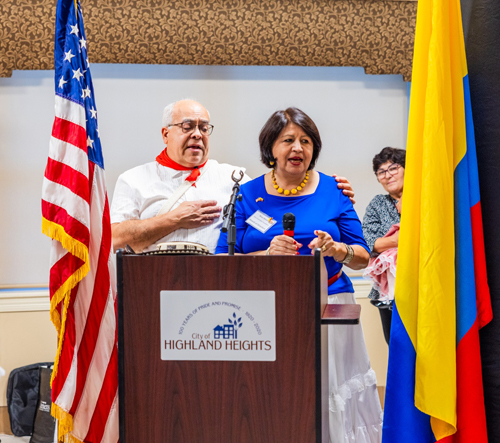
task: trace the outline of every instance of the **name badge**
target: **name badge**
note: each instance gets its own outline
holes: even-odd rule
[[[267,232],[275,223],[276,225],[276,220],[259,210],[258,210],[246,220],[246,223],[253,227],[257,230],[263,233]]]

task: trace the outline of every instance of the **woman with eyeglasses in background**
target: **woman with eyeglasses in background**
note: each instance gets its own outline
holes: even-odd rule
[[[399,229],[391,235],[386,235],[393,226],[400,223],[405,167],[405,161],[406,151],[398,148],[386,147],[372,159],[373,170],[379,182],[387,193],[376,195],[368,205],[362,223],[364,237],[371,251],[371,256],[375,257],[391,249],[398,247],[399,235]],[[385,339],[389,345],[392,314],[392,303],[381,302],[379,291],[373,287],[369,295],[372,304],[379,308]]]

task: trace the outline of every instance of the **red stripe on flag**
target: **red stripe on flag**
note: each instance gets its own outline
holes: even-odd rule
[[[55,117],[52,133],[53,137],[60,140],[71,144],[81,149],[87,153],[87,137],[86,130],[79,125],[63,119]]]
[[[477,314],[478,326],[481,328],[491,321],[493,317],[491,304],[490,293],[487,279],[487,275],[484,240],[481,205],[480,201],[470,209],[471,215],[472,234],[475,276],[476,294]]]
[[[88,228],[77,220],[69,215],[67,211],[63,208],[43,200],[42,201],[42,213],[45,219],[62,226],[65,232],[71,237],[77,240],[86,246],[89,246],[90,234]]]
[[[50,293],[69,304],[59,325],[57,313],[63,313],[63,303],[51,306],[51,316],[57,328],[62,327],[57,357],[58,367],[54,372],[52,413],[58,420],[58,440],[92,443],[102,443],[102,437],[118,435],[117,411],[111,408],[117,395],[116,381],[111,380],[117,377],[116,352],[116,316],[112,305],[117,302],[115,288],[111,286],[114,271],[111,259],[111,232],[103,169],[95,169],[95,163],[102,166],[102,153],[98,136],[90,69],[82,65],[87,54],[83,51],[69,64],[62,60],[56,60],[56,112],[58,116],[54,120],[50,150],[42,196],[43,231],[54,240],[52,244],[54,257],[50,273]],[[56,18],[55,56],[62,55],[69,47],[78,52],[83,31],[83,22],[79,1],[58,0]],[[71,75],[70,69],[84,71],[78,82],[63,81]],[[101,422],[106,420],[111,411],[113,419],[104,429]],[[94,138],[92,151],[86,146],[88,138]],[[98,437],[91,441],[84,438],[87,433]],[[92,118],[86,119],[86,112],[92,112]],[[84,263],[72,253],[89,261]],[[60,116],[68,116],[69,122]],[[96,422],[97,429],[92,428]]]
[[[74,414],[80,402],[88,372],[91,363],[95,352],[99,352],[96,347],[100,329],[110,289],[110,278],[108,266],[108,261],[111,248],[111,234],[109,209],[106,198],[105,206],[102,218],[103,229],[98,259],[95,276],[90,275],[91,271],[86,278],[94,278],[94,287],[91,302],[88,310],[85,327],[82,336],[78,352],[78,363],[76,389],[72,407],[69,413]]]
[[[67,188],[84,200],[89,204],[89,181],[87,177],[78,171],[65,164],[49,158],[47,164],[45,172],[45,177],[51,181],[59,184]]]
[[[457,433],[444,439],[439,440],[440,443],[488,443],[484,402],[481,360],[478,321],[476,321],[458,344],[457,351]]]
[[[93,442],[97,442],[101,441],[105,430],[107,421],[118,387],[118,379],[117,375],[118,371],[117,346],[116,336],[113,350],[106,372],[102,387],[90,425],[85,441]]]
[[[89,184],[94,184],[94,177],[96,165],[93,162],[89,161],[89,172],[88,170],[89,178]],[[108,198],[107,197],[106,189],[98,189],[96,190]],[[92,185],[90,185],[90,192],[92,192]],[[102,170],[103,175],[104,174],[104,170]]]
[[[52,299],[53,294],[67,281],[69,277],[75,273],[84,263],[81,259],[72,255],[68,253],[63,256],[52,266],[50,270],[49,289],[50,296]]]

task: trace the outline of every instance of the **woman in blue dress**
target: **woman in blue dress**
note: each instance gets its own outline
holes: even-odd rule
[[[336,180],[313,169],[321,149],[321,139],[316,125],[305,113],[295,107],[273,113],[262,129],[259,138],[262,162],[272,171],[241,186],[242,201],[236,203],[236,219],[237,235],[235,253],[259,255],[296,255],[311,254],[314,248],[321,248],[328,272],[329,284],[329,303],[355,303],[353,286],[341,267],[345,264],[353,269],[362,269],[367,265],[369,258],[369,249],[364,239],[360,222],[349,198],[338,189]],[[382,413],[376,387],[376,376],[370,366],[361,326],[329,326],[330,442],[335,443],[377,443],[381,441]],[[282,216],[289,211],[295,215],[296,221],[293,238],[283,234]],[[227,236],[222,232],[216,250],[216,254],[227,253]]]

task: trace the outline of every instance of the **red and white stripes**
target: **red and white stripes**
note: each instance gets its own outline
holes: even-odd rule
[[[51,304],[51,315],[59,334],[59,344],[52,386],[53,412],[60,421],[59,438],[68,441],[116,443],[118,439],[118,397],[116,310],[116,287],[112,260],[110,216],[103,169],[87,158],[87,136],[85,128],[85,111],[82,105],[56,95],[56,113],[42,193],[43,232],[54,239],[51,254],[50,286]]]

